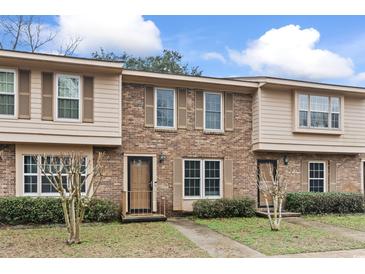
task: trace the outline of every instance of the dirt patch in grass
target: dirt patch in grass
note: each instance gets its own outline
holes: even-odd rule
[[[305,216],[305,219],[308,220],[321,222],[327,224],[343,227],[356,230],[363,231],[365,232],[365,214],[353,214],[337,215],[332,214],[328,215],[313,215]]]
[[[67,233],[64,227],[52,226],[47,227],[15,229],[10,227],[0,229],[0,257],[110,257],[208,257],[207,253],[199,248],[174,228],[167,223],[161,222],[155,223],[139,223],[127,224],[113,223],[109,224],[83,225],[81,229],[81,234],[82,244],[69,246],[63,242],[67,237]]]
[[[283,221],[281,230],[276,232],[271,231],[267,219],[253,217],[255,218],[200,219],[195,219],[197,223],[208,226],[208,227],[267,255],[296,254],[294,253],[314,252],[363,248],[365,247],[365,243],[336,235],[330,234],[325,231],[315,228],[309,228]]]

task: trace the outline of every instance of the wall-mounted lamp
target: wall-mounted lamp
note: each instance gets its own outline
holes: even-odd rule
[[[165,161],[166,160],[166,156],[165,153],[164,155],[162,151],[159,156],[159,162],[161,163]]]
[[[283,159],[285,165],[288,165],[289,161],[288,157],[286,154]]]

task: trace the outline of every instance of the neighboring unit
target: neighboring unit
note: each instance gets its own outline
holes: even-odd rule
[[[53,196],[58,194],[44,179],[37,167],[33,156],[79,151],[85,154],[85,159],[92,160],[97,152],[104,151],[109,159],[106,176],[96,195],[119,203],[124,214],[134,215],[160,213],[169,215],[184,211],[191,211],[193,200],[246,196],[255,198],[258,207],[263,205],[257,186],[258,173],[268,173],[279,169],[289,182],[289,191],[328,191],[363,192],[364,187],[365,119],[365,88],[342,86],[266,77],[212,78],[175,75],[121,69],[123,63],[0,50],[0,137],[1,147],[0,172],[2,179],[0,183],[0,196]]]

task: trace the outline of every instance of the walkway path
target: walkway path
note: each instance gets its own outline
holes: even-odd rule
[[[259,257],[264,257],[265,255],[242,244],[231,239],[208,228],[204,226],[197,224],[190,220],[186,219],[172,218],[167,220],[171,224],[189,239],[202,249],[208,252],[209,255],[216,258],[231,258],[236,257],[240,258]]]
[[[358,241],[365,242],[365,234],[364,232],[346,228],[344,227],[336,226],[319,222],[315,221],[310,221],[300,217],[294,217],[290,218],[286,218],[285,221],[288,222],[301,225],[305,227],[312,227],[321,229],[329,232],[335,234],[350,238]]]
[[[308,253],[292,254],[276,256],[274,257],[287,258],[365,258],[365,249],[354,249],[352,250],[342,250],[336,251],[318,252]]]

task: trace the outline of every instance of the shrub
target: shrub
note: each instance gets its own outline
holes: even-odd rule
[[[208,218],[231,217],[251,217],[255,215],[255,204],[254,200],[247,198],[236,198],[232,199],[224,198],[223,199],[211,200],[198,200],[193,203],[193,214],[200,218]]]
[[[306,192],[297,192],[295,193],[288,193],[286,197],[286,208],[288,211],[299,212],[303,214],[320,214],[337,213],[341,214],[350,213],[364,213],[364,199],[362,194],[356,193],[351,193],[329,192],[324,193]]]
[[[31,197],[8,197],[4,198],[0,198],[0,224],[18,225],[19,224],[43,224],[64,223],[64,218],[60,199],[49,197],[50,198],[42,197],[37,198]],[[118,211],[116,205],[108,201],[97,199],[92,199],[90,206],[85,212],[85,221],[90,222],[96,221],[101,222],[116,220],[118,217]]]

